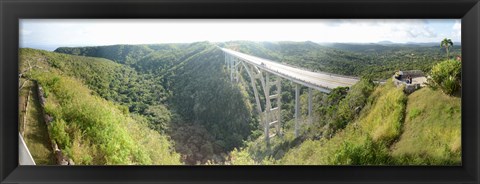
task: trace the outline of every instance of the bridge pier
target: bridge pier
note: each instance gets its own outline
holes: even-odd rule
[[[269,98],[270,94],[269,73],[267,72],[265,72],[265,81],[264,90],[266,102],[265,107],[264,121],[265,121],[264,127],[265,135],[265,140],[267,143],[268,145],[270,138],[270,116],[269,118],[271,107],[271,103]]]
[[[230,69],[231,81],[239,82],[242,69],[241,64],[245,70],[250,78],[250,85],[252,86],[255,97],[256,105],[256,109],[260,116],[261,122],[263,124],[265,139],[268,146],[271,138],[278,135],[282,135],[281,130],[281,77],[277,76],[274,77],[275,80],[272,82],[271,74],[256,67],[247,65],[243,60],[236,58],[230,60]],[[265,99],[265,106],[263,112],[261,105],[259,95],[259,91],[257,90],[256,81],[259,80],[264,93]],[[270,128],[275,127],[275,133],[271,134]],[[271,91],[272,86],[276,86],[276,91]],[[276,103],[272,104],[272,100],[276,99]]]
[[[294,131],[295,137],[298,137],[299,133],[299,129],[300,113],[300,98],[299,100],[300,86],[301,88],[300,84],[296,84],[295,89],[295,126]]]
[[[257,76],[254,72],[253,66],[251,67],[250,67],[243,62],[241,62],[250,78],[251,85],[253,89],[255,99],[256,103],[256,108],[259,115],[261,115],[262,111],[260,102],[259,97],[258,91],[256,87],[256,81],[258,78],[258,74]]]
[[[281,94],[281,78],[277,76],[276,87],[277,85],[277,94],[276,98],[277,100],[277,112],[278,110],[277,117],[277,121],[278,121],[276,125],[276,131],[279,136],[281,136],[283,135],[281,131],[281,117],[282,119],[281,112],[281,106],[282,104],[281,99],[282,101]]]
[[[274,83],[271,80],[271,76],[269,72],[265,72],[265,81],[262,76],[260,80],[266,82],[262,83],[266,102],[265,105],[265,111],[263,119],[264,123],[265,139],[268,145],[272,137],[281,135],[281,78],[276,75]],[[272,135],[270,130],[274,125],[275,131]],[[271,101],[275,99],[276,101],[274,108]],[[271,89],[274,85],[276,89],[275,91],[271,91]]]
[[[235,82],[239,83],[238,82],[240,81],[240,77],[241,69],[243,67],[240,67],[241,61],[235,58],[234,57],[233,68],[233,75]]]
[[[230,79],[232,83],[233,81],[233,71],[234,73],[233,67],[234,57],[230,55],[227,55],[226,53],[225,58],[225,62],[227,66],[227,70],[229,70],[230,74]]]
[[[311,123],[312,123],[313,119],[312,121],[312,89],[310,88],[308,88],[308,122]]]

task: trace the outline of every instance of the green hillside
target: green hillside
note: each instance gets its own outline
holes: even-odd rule
[[[444,58],[444,52],[437,47],[398,45],[322,45],[312,42],[263,42],[234,41],[223,43],[200,42],[185,44],[120,45],[107,46],[60,48],[52,52],[29,49],[20,49],[21,60],[20,71],[24,71],[30,64],[39,66],[26,73],[21,80],[38,81],[44,88],[47,95],[47,112],[54,117],[54,122],[50,128],[52,138],[79,164],[226,164],[242,165],[246,164],[369,165],[459,165],[461,158],[460,123],[460,98],[443,94],[444,89],[433,90],[426,87],[408,95],[389,80],[384,84],[375,83],[372,79],[390,78],[397,69],[420,69],[428,73],[433,66]],[[353,86],[333,89],[328,95],[314,90],[312,122],[308,120],[307,87],[301,87],[300,136],[293,136],[294,125],[295,85],[287,80],[282,80],[282,118],[284,135],[272,138],[269,146],[264,143],[263,128],[258,114],[249,75],[243,72],[239,83],[232,83],[224,62],[224,54],[217,46],[224,47],[309,70],[330,72],[338,74],[358,76],[362,79]],[[450,60],[442,67],[437,67],[434,79],[446,77],[442,72],[445,68],[460,77],[457,61]],[[458,87],[459,78],[453,77],[448,84],[437,85],[438,88]],[[41,148],[42,140],[37,140],[39,154],[46,163],[49,156]],[[260,93],[261,106],[266,106],[262,89]],[[454,47],[451,54],[458,52]]]
[[[170,164],[180,164],[180,156],[173,151],[172,144],[168,137],[148,128],[146,120],[129,113],[124,107],[108,101],[98,96],[85,85],[84,81],[69,76],[67,72],[58,69],[52,63],[67,61],[75,63],[76,57],[64,56],[64,60],[58,62],[57,58],[58,54],[23,48],[20,52],[21,63],[34,63],[42,68],[32,70],[25,74],[25,78],[37,81],[44,88],[46,99],[45,112],[54,118],[48,127],[52,141],[56,142],[63,151],[78,164],[94,165],[115,164],[127,165],[132,164],[155,164],[159,165]],[[115,66],[114,62],[104,60],[81,58],[91,64]]]
[[[122,64],[132,64],[139,60],[137,59],[153,52],[154,50],[149,48],[148,46],[142,45],[112,45],[114,46],[96,47],[87,47],[75,48],[61,47],[56,49],[55,52],[64,53],[68,53],[74,55],[86,56],[106,58]]]
[[[148,126],[162,134],[168,134],[175,142],[175,149],[183,155],[182,160],[188,164],[204,163],[211,159],[220,162],[225,158],[221,155],[227,153],[235,147],[241,146],[256,125],[248,98],[240,86],[232,85],[224,72],[223,65],[223,54],[215,45],[205,42],[188,44],[143,45],[139,47],[157,49],[149,53],[138,57],[121,57],[107,56],[122,62],[117,63],[104,59],[69,55],[41,51],[52,58],[49,62],[54,63],[59,70],[84,81],[94,92],[107,100],[130,107],[127,109],[136,116],[146,119]],[[91,47],[86,48],[60,48],[56,50],[84,51],[83,55],[95,53]],[[109,48],[97,47],[101,50],[118,49],[123,47],[115,46],[105,46]],[[131,58],[129,64],[122,64],[127,58]],[[135,51],[142,49],[129,49]]]
[[[392,146],[392,156],[401,158],[404,164],[453,164],[457,165],[461,164],[461,99],[457,97],[452,97],[438,91],[434,91],[428,88],[425,88],[409,95],[406,111],[405,119],[405,123],[403,127],[403,133],[397,143]]]
[[[384,86],[379,86],[372,94],[369,98],[366,106],[362,111],[358,119],[353,122],[348,124],[344,129],[337,133],[331,139],[311,140],[303,142],[300,146],[289,151],[281,161],[282,164],[296,164],[329,165],[335,165],[339,164],[344,165],[379,165],[389,164],[388,151],[389,146],[401,133],[401,128],[406,101],[406,97],[400,88],[396,88],[390,81]]]
[[[438,90],[424,88],[407,96],[403,93],[402,89],[394,86],[390,81],[383,86],[378,86],[369,97],[365,106],[357,117],[343,129],[331,134],[325,131],[325,122],[314,122],[301,138],[294,139],[288,131],[282,141],[277,139],[272,140],[271,156],[268,156],[266,149],[262,144],[263,138],[258,139],[241,149],[233,151],[230,156],[230,164],[241,165],[273,164],[292,165],[446,165],[461,165],[460,115],[460,98],[449,96]],[[320,139],[308,133],[312,130],[317,133],[323,134]],[[318,128],[315,124],[323,125]]]

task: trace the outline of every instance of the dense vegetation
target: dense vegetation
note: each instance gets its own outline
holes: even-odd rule
[[[180,164],[180,155],[173,151],[173,147],[168,137],[148,128],[146,120],[129,113],[127,109],[122,106],[114,104],[96,95],[80,81],[67,75],[65,71],[62,71],[50,66],[57,61],[55,57],[49,57],[57,54],[23,48],[20,52],[21,60],[37,61],[36,64],[43,67],[24,74],[27,79],[37,81],[44,88],[46,99],[45,112],[53,117],[53,122],[48,126],[51,139],[58,144],[61,149],[78,164],[96,165],[111,164]]]
[[[459,97],[444,95],[443,92],[451,94],[446,88],[456,92],[460,87],[460,61],[444,61],[446,50],[433,45],[377,44],[319,44],[311,42],[261,42],[235,41],[223,43],[200,42],[188,44],[125,45],[66,48],[58,48],[55,53],[28,49],[21,49],[22,59],[40,63],[44,70],[37,69],[25,76],[42,84],[47,94],[47,112],[55,116],[51,129],[53,139],[77,162],[81,164],[191,164],[346,164],[360,165],[417,164],[459,164],[461,143],[459,138],[460,102]],[[350,88],[342,87],[334,89],[329,94],[313,91],[313,114],[308,118],[307,87],[301,87],[301,128],[299,137],[293,136],[294,122],[294,84],[288,81],[282,81],[282,116],[284,135],[272,138],[269,147],[265,144],[249,76],[243,71],[240,83],[232,83],[225,69],[223,54],[216,45],[310,70],[362,77],[360,81]],[[432,76],[431,86],[442,90],[422,89],[407,96],[389,80],[384,84],[378,84],[373,81],[390,78],[395,71],[399,70],[420,69]],[[461,48],[453,45],[448,52],[452,56],[457,56]],[[426,146],[411,147],[412,142],[434,145],[432,149]],[[446,78],[452,78],[453,84],[440,83]],[[439,134],[446,131],[453,133],[443,136]],[[264,95],[259,95],[264,108]],[[440,121],[445,122],[440,126],[433,124]],[[416,135],[426,131],[430,133],[420,136]],[[437,112],[447,112],[440,116]],[[443,99],[437,101],[431,98]]]
[[[129,66],[121,65],[139,80],[133,80],[139,84],[139,88],[144,90],[143,94],[147,96],[155,96],[160,99],[146,99],[149,103],[142,102],[135,96],[127,96],[127,100],[111,98],[113,100],[128,105],[123,102],[131,102],[130,111],[138,113],[150,120],[157,130],[163,131],[170,127],[167,132],[176,142],[175,147],[183,156],[183,160],[190,164],[204,163],[209,160],[215,160],[219,162],[223,160],[223,154],[243,144],[254,127],[255,120],[246,93],[238,86],[231,84],[223,70],[223,53],[212,44],[205,42],[200,42],[188,45],[178,44],[152,45],[144,45],[137,49],[133,49],[134,46],[118,46],[75,48],[58,48],[56,52],[66,52],[73,54],[96,56],[102,56],[115,61],[128,64]],[[126,48],[136,52],[151,50],[147,55],[127,54],[122,57],[106,53],[111,52],[124,53]],[[126,76],[126,82],[133,81],[130,77]],[[152,85],[158,88],[153,90]],[[150,92],[143,89],[152,89]],[[132,89],[138,89],[134,85]]]
[[[371,80],[365,78],[355,85],[347,92],[347,88],[337,88],[327,95],[319,93],[314,94],[314,105],[315,113],[313,116],[315,117],[314,122],[304,125],[303,134],[300,138],[295,138],[291,135],[287,134],[284,138],[284,140],[274,140],[272,146],[273,157],[264,149],[268,149],[260,146],[258,142],[250,144],[239,153],[237,152],[233,152],[232,157],[232,163],[237,165],[239,159],[246,159],[240,155],[253,155],[253,157],[250,156],[253,163],[258,163],[267,164],[272,162],[272,158],[277,161],[273,163],[282,164],[278,161],[283,157],[285,153],[290,153],[291,149],[300,145],[304,145],[306,141],[320,139],[324,141],[335,135],[342,134],[337,132],[342,130],[349,122],[355,120],[359,115],[362,109],[368,103],[366,102],[372,103],[374,97],[369,97],[375,86]],[[290,130],[285,130],[292,132],[291,124],[294,122],[291,121],[286,124],[290,126]],[[306,164],[304,163],[284,163],[287,164]],[[306,109],[307,104],[303,103],[305,107],[301,109]],[[305,146],[313,149],[311,145]],[[242,152],[247,152],[250,154],[240,153]],[[305,161],[310,159],[304,157]],[[303,113],[304,118],[307,114]],[[332,143],[333,146],[338,143]],[[322,163],[325,164],[333,164],[331,163]]]
[[[254,122],[252,111],[252,107],[248,101],[248,97],[244,91],[239,86],[232,84],[223,72],[223,66],[218,62],[222,62],[223,56],[220,50],[212,45],[209,48],[188,60],[183,67],[183,70],[178,70],[175,76],[168,80],[173,83],[171,90],[173,94],[170,102],[181,119],[176,121],[176,125],[181,127],[184,126],[204,128],[212,139],[202,144],[189,145],[179,144],[180,149],[190,149],[187,158],[190,162],[197,161],[205,162],[215,157],[217,161],[221,161],[218,155],[241,145],[251,132],[254,127]],[[202,137],[190,136],[184,136],[199,131],[186,129],[172,132],[172,137],[180,142],[202,141]]]
[[[126,65],[134,64],[140,58],[154,51],[148,47],[144,45],[113,45],[115,46],[101,47],[84,47],[71,49],[69,48],[59,48],[54,51],[56,52],[65,53],[69,53],[75,55],[95,57],[106,58],[122,64],[128,64]]]
[[[434,90],[438,88],[448,95],[453,95],[460,92],[461,84],[461,62],[453,60],[447,60],[442,62],[435,65],[432,69],[430,73],[430,77],[429,84]]]

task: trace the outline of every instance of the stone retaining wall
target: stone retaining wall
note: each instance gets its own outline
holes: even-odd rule
[[[53,121],[53,117],[46,113],[45,110],[46,99],[44,94],[45,94],[43,89],[40,84],[39,85],[37,81],[34,81],[34,85],[36,86],[38,98],[41,106],[41,113],[45,123],[47,127],[47,131],[49,138],[51,142],[52,148],[54,154],[58,165],[74,165],[74,164],[73,160],[68,158],[62,151],[58,146],[55,141],[52,140],[50,136],[50,131],[48,127],[50,126]]]

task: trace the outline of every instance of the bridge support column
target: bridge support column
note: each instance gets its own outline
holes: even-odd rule
[[[234,80],[235,63],[235,58],[233,57],[231,57],[230,60],[230,77],[232,83]]]
[[[227,68],[227,72],[230,72],[230,76],[231,82],[233,81],[232,64],[233,60],[233,56],[229,55],[225,53],[225,63]]]
[[[250,77],[251,86],[252,86],[256,103],[256,108],[259,115],[261,116],[262,112],[259,96],[258,91],[256,85],[256,81],[259,77],[258,78],[258,74],[255,74],[253,66],[251,67],[250,67],[243,62],[242,63],[243,67],[244,65],[245,70]]]
[[[313,119],[312,121],[312,89],[310,88],[308,88],[308,119],[309,123],[312,123]]]
[[[228,66],[228,59],[229,55],[226,53],[224,53],[225,63],[226,66]]]
[[[239,83],[240,81],[241,74],[242,72],[242,68],[244,68],[239,65],[244,62],[240,61],[242,60],[238,60],[238,64],[237,62],[236,67],[239,69],[237,70],[236,68],[236,79],[237,81],[235,82]]]
[[[264,93],[265,97],[265,109],[262,115],[261,121],[264,125],[264,130],[265,140],[268,148],[269,142],[271,138],[277,136],[282,135],[281,132],[281,78],[275,75],[273,83],[271,80],[271,74],[267,72],[262,72],[265,73],[265,78],[261,71],[258,75],[263,88]],[[273,134],[271,131],[272,125],[275,129]],[[271,104],[273,99],[276,99],[276,103]],[[276,89],[272,92],[271,90],[274,85]]]
[[[277,109],[278,109],[276,129],[278,135],[281,136],[283,135],[281,131],[281,127],[282,123],[281,118],[282,120],[281,111],[281,106],[282,104],[281,99],[282,101],[281,92],[281,78],[277,76],[276,87],[277,85]]]
[[[299,129],[300,107],[300,98],[299,100],[300,86],[301,88],[300,84],[296,84],[295,91],[295,128],[294,133],[295,131],[295,137],[298,137],[299,133]]]
[[[270,77],[268,72],[265,72],[265,82],[264,91],[266,100],[264,117],[265,125],[264,124],[265,132],[265,140],[267,144],[268,145],[269,145],[270,133],[270,117],[271,104],[269,96],[270,96],[270,81],[269,83]]]

